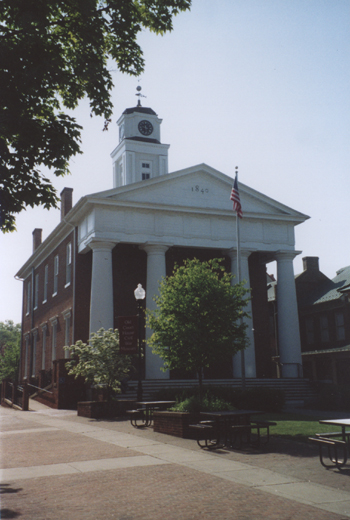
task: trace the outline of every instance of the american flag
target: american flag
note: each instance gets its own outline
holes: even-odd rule
[[[237,176],[236,174],[234,185],[232,188],[230,199],[233,201],[233,209],[237,214],[239,218],[243,218],[243,214],[240,199],[238,187]]]

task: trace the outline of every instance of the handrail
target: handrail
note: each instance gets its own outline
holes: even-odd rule
[[[52,392],[51,392],[43,388],[38,387],[29,383],[28,382],[28,386],[30,386],[39,390],[42,391],[52,394],[54,393]]]

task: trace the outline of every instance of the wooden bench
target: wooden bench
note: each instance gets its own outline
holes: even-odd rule
[[[190,429],[195,431],[197,444],[202,448],[214,449],[214,448],[218,447],[218,442],[216,438],[215,439],[216,434],[216,430],[213,424],[204,424],[207,423],[211,423],[214,421],[204,421],[198,424],[189,425]]]
[[[316,437],[330,438],[337,437],[343,437],[343,432],[339,431],[340,432],[333,432],[319,433],[321,434],[316,433],[315,436]],[[345,436],[349,445],[350,445],[350,431],[345,431]]]
[[[323,438],[320,434],[316,434],[316,437],[309,437],[309,441],[313,442],[319,446],[319,456],[321,464],[328,469],[328,468],[336,466],[336,467],[341,468],[347,461],[348,454],[347,453],[347,442],[345,441],[335,439],[326,437],[327,433]],[[328,457],[332,464],[326,464],[324,461],[323,448],[327,448]],[[339,456],[339,451],[340,449],[341,456]]]
[[[249,445],[251,442],[251,433],[252,425],[248,424],[244,425],[232,425],[230,429],[230,444],[233,448],[236,447],[241,448],[243,444]]]
[[[252,429],[256,430],[257,435],[257,439],[254,443],[258,446],[265,445],[269,442],[270,434],[270,427],[272,426],[276,426],[277,423],[272,421],[267,421],[261,420],[263,421],[254,421],[251,425]],[[266,434],[262,436],[261,434],[261,430],[266,430]],[[266,438],[265,439],[262,443],[262,438]]]

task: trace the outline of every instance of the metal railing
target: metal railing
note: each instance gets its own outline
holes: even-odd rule
[[[36,389],[40,392],[46,392],[52,395],[53,395],[53,392],[50,391],[44,388],[41,388],[30,383],[28,383],[28,386]]]
[[[8,380],[4,380],[2,383],[2,388],[1,403],[13,407],[18,407],[24,411],[28,411],[29,398],[27,384],[20,385]]]

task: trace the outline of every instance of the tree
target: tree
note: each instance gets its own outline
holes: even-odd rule
[[[221,357],[228,355],[232,355],[246,347],[247,343],[245,332],[246,326],[241,318],[248,315],[243,311],[247,301],[246,296],[248,291],[244,288],[243,283],[232,285],[232,275],[226,272],[221,264],[222,259],[216,259],[203,262],[195,259],[185,261],[184,265],[180,267],[176,265],[172,275],[162,280],[159,288],[160,295],[154,298],[158,307],[153,311],[147,311],[147,322],[153,333],[148,341],[154,353],[159,355],[165,362],[164,370],[169,369],[175,369],[196,370],[198,375],[200,396],[202,395],[202,370]]]
[[[20,354],[21,326],[20,324],[16,324],[11,320],[7,320],[4,322],[0,322],[0,381],[6,378],[17,379],[19,366]]]
[[[16,230],[15,215],[28,206],[42,205],[46,208],[57,207],[58,200],[55,189],[49,179],[41,174],[38,166],[43,165],[52,170],[57,177],[69,173],[69,159],[80,152],[81,127],[73,117],[63,112],[61,108],[74,109],[82,98],[88,97],[92,115],[104,116],[106,130],[112,113],[111,91],[113,83],[108,60],[113,59],[121,72],[137,76],[144,70],[144,62],[141,48],[137,42],[138,33],[145,29],[161,34],[172,30],[172,20],[175,15],[190,8],[191,0],[1,0],[0,5],[0,95],[1,102],[0,125],[0,225],[3,232]]]
[[[70,352],[71,360],[66,363],[66,367],[69,375],[80,376],[84,377],[86,382],[101,387],[107,387],[107,399],[110,399],[112,391],[119,391],[120,381],[126,377],[129,373],[131,365],[131,357],[120,353],[119,344],[119,333],[117,329],[113,331],[113,329],[105,330],[102,328],[96,333],[92,333],[89,342],[86,344],[79,340],[75,345],[63,347]]]

